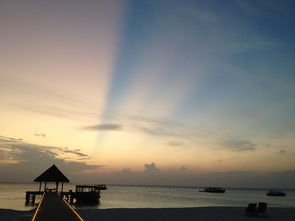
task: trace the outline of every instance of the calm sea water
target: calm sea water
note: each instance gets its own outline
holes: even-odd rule
[[[270,207],[295,207],[295,190],[286,190],[288,196],[284,197],[272,197],[266,196],[267,189],[231,189],[227,188],[225,194],[208,193],[198,192],[203,188],[193,187],[169,187],[147,186],[128,186],[108,185],[108,190],[102,191],[100,204],[92,207],[78,207],[81,208],[99,208],[103,209],[108,208],[157,208],[180,207],[193,207],[216,206],[240,206],[245,207],[251,202],[267,202]],[[38,190],[38,184],[1,183],[0,184],[0,208],[14,209],[19,210],[29,210],[33,208],[32,206],[25,206],[25,191],[33,191]],[[75,184],[65,185],[65,190],[75,189]]]

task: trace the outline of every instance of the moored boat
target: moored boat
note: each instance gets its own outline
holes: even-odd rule
[[[204,188],[204,190],[200,190],[199,192],[203,192],[216,193],[225,193],[225,189],[221,187],[208,187]]]
[[[265,194],[268,196],[286,196],[286,193],[280,190],[270,189],[272,190],[270,190]]]
[[[77,185],[76,188],[75,197],[77,205],[78,204],[95,204],[99,203],[100,197],[100,190],[105,190],[107,189],[105,185],[92,185],[94,186],[88,185]]]

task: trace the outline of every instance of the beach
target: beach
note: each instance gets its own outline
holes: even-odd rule
[[[175,221],[217,221],[252,221],[264,219],[265,218],[259,217],[253,217],[245,216],[245,208],[241,207],[198,207],[194,208],[162,208],[154,209],[150,208],[146,209],[121,209],[85,210],[78,210],[79,214],[88,221],[93,221],[97,220],[104,221],[113,221],[117,220],[126,221]],[[268,208],[268,215],[265,219],[275,221],[295,221],[295,208]]]
[[[7,209],[0,209],[0,220],[3,221],[28,221],[32,220],[32,216],[34,215],[34,211],[36,210],[23,211]]]
[[[195,220],[200,221],[251,221],[260,220],[283,221],[295,221],[295,208],[287,208],[271,207],[267,209],[267,216],[263,217],[245,216],[245,207],[195,207],[193,208],[156,208],[112,209],[81,209],[76,211],[83,217],[85,221],[126,221],[166,221],[191,221]],[[35,210],[25,211],[21,211],[5,209],[0,209],[0,221],[30,221]]]

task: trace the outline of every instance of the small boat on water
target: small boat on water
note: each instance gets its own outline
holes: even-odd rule
[[[270,189],[272,190],[270,190],[265,194],[268,196],[286,196],[286,193],[280,190]]]
[[[208,187],[204,188],[204,190],[200,190],[199,192],[203,192],[216,193],[225,193],[225,189],[221,187]]]
[[[77,205],[78,204],[95,204],[99,203],[100,197],[100,190],[105,190],[108,188],[104,185],[77,185],[76,188],[75,197]]]

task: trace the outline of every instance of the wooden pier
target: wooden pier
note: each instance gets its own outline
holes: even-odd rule
[[[38,207],[37,208],[33,218],[32,221],[65,221],[63,220],[70,221],[84,221],[74,209],[64,200],[55,192],[45,192],[43,195]]]
[[[26,205],[30,204],[34,205],[35,204],[36,196],[40,195],[41,197],[44,193],[44,191],[27,191],[26,194],[26,198],[25,196],[26,200],[25,203]]]
[[[92,186],[86,185],[77,185],[76,187],[76,191],[74,192],[71,190],[67,192],[57,192],[60,197],[60,198],[71,204],[78,203],[83,203],[83,202],[88,204],[95,203],[99,203],[100,196],[100,192],[101,190],[105,190],[107,189],[106,185],[96,185]],[[28,205],[34,205],[36,200],[36,196],[40,196],[47,192],[55,192],[54,189],[49,189],[45,191],[26,191],[26,195],[25,200],[26,198],[25,204]]]
[[[32,221],[84,221],[79,215],[72,207],[69,203],[73,204],[74,203],[99,203],[100,195],[100,190],[105,190],[108,188],[104,185],[76,185],[76,191],[69,190],[68,192],[63,191],[63,184],[69,182],[69,179],[54,165],[49,168],[34,180],[35,182],[39,182],[39,191],[26,191],[26,204],[35,204],[36,196],[42,195],[42,197],[34,215]],[[56,187],[51,189],[46,187],[48,182],[55,182]],[[43,192],[41,191],[42,187],[42,182],[45,183]],[[61,187],[59,192],[59,184],[61,181]]]

